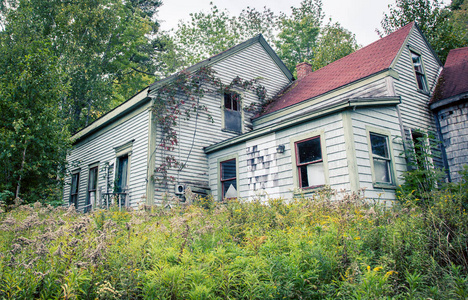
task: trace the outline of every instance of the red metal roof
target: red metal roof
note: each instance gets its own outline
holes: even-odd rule
[[[305,77],[292,83],[289,87],[270,104],[265,109],[261,115],[268,114],[323,94],[345,85],[379,72],[389,68],[394,60],[411,30],[414,25],[413,21],[402,28],[371,44],[316,71],[309,74]]]
[[[468,46],[463,48],[453,49],[449,53],[443,70],[439,78],[438,84],[432,100],[432,103],[468,92]]]

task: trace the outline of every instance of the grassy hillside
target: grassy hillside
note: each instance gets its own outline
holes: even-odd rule
[[[306,299],[411,299],[465,299],[468,295],[468,217],[465,211],[466,200],[464,191],[447,190],[431,194],[425,203],[431,204],[423,208],[412,204],[418,201],[407,194],[407,203],[384,209],[376,205],[364,204],[360,197],[350,197],[338,202],[329,202],[329,194],[325,191],[313,199],[297,199],[293,201],[271,200],[266,205],[255,202],[219,204],[206,200],[195,205],[167,210],[154,207],[146,211],[122,212],[114,210],[80,214],[71,209],[46,206],[20,206],[0,215],[0,298],[13,299]]]

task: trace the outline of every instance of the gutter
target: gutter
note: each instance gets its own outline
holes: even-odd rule
[[[254,130],[244,134],[224,141],[204,148],[205,154],[209,154],[223,149],[243,142],[248,140],[279,131],[296,125],[302,123],[321,117],[347,109],[359,107],[386,106],[391,106],[401,104],[401,98],[398,96],[391,96],[393,97],[369,98],[358,98],[350,99],[344,102],[321,108],[311,113],[304,116],[300,116],[287,120],[285,120],[277,124],[264,128],[258,130]]]

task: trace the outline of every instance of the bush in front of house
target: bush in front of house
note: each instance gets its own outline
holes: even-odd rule
[[[466,247],[468,243],[468,218],[465,208],[464,192],[453,185],[444,191],[431,193],[431,207],[422,207],[408,203],[389,208],[366,204],[357,197],[346,197],[342,201],[332,202],[324,192],[311,199],[300,198],[289,201],[270,199],[267,205],[257,202],[232,202],[207,206],[205,201],[186,207],[178,207],[170,210],[154,207],[143,211],[121,212],[116,208],[81,215],[71,208],[44,206],[20,206],[0,216],[0,298],[13,299],[244,299],[375,299],[390,297],[398,299],[464,299],[468,292],[468,255]]]

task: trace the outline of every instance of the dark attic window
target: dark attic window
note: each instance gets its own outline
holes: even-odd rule
[[[417,53],[411,52],[412,59],[416,77],[417,82],[418,86],[418,89],[422,91],[428,91],[426,78],[425,75],[423,67],[422,62],[421,56]]]
[[[233,92],[225,92],[224,95],[224,130],[231,131],[241,133],[242,131],[242,120],[241,109],[240,94]]]

